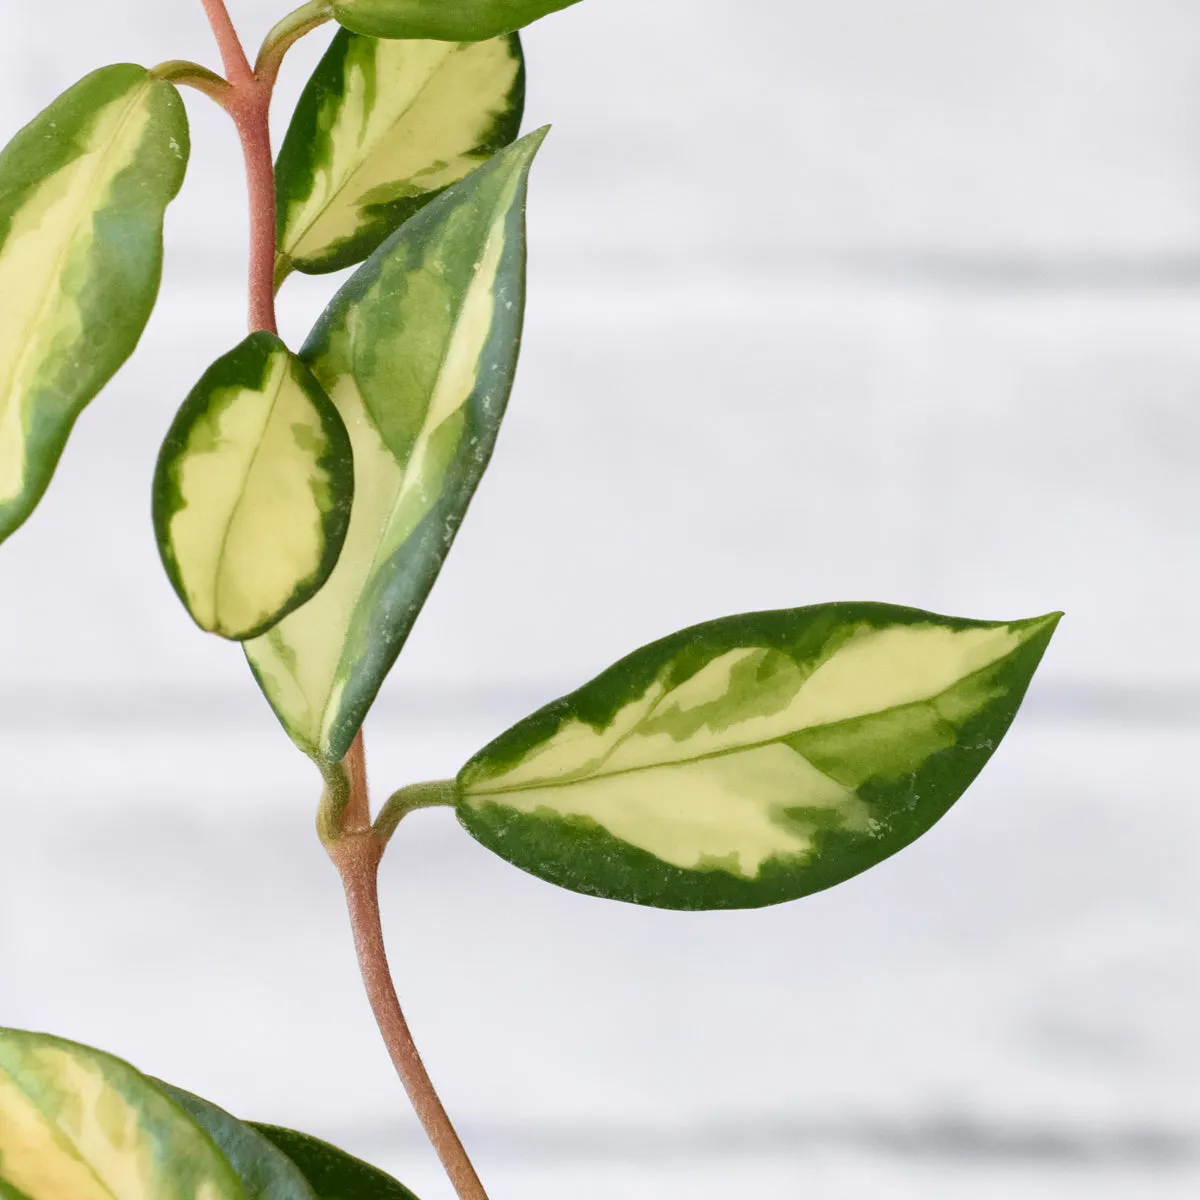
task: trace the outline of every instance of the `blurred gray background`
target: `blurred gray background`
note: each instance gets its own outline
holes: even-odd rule
[[[440,811],[413,816],[384,865],[386,929],[411,1023],[495,1200],[801,1200],[976,1200],[1195,1197],[1200,1183],[1200,824],[1194,766],[1200,746],[1200,553],[1200,6],[1176,0],[589,0],[530,29],[528,126],[555,123],[534,173],[525,355],[498,454],[431,602],[367,727],[376,791],[447,773],[505,725],[653,636],[722,613],[838,599],[874,598],[989,619],[1068,612],[1012,734],[970,794],[929,837],[868,875],[809,900],[763,912],[692,915],[639,910],[558,892],[490,857]],[[161,574],[148,523],[148,490],[157,443],[202,367],[242,337],[244,219],[238,148],[224,116],[193,96],[192,176],[170,216],[164,293],[138,355],[82,419],[40,512],[0,553],[0,1024],[49,1029],[100,1045],[240,1113],[321,1133],[395,1171],[427,1200],[451,1196],[393,1078],[360,993],[336,880],[311,831],[318,782],[259,697],[237,650],[196,633]],[[86,70],[110,60],[216,59],[197,0],[131,0],[43,5],[0,5],[0,133],[5,137]],[[329,278],[289,283],[281,307],[284,336],[298,343],[335,284]],[[288,61],[279,124],[329,36],[318,33]],[[231,8],[253,45],[282,8],[273,0],[233,0]]]

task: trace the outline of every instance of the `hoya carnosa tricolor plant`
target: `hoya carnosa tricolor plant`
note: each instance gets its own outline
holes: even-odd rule
[[[1060,616],[1001,623],[962,620],[876,603],[843,603],[733,617],[696,626],[637,650],[591,682],[515,726],[475,756],[457,777],[458,819],[478,840],[514,864],[553,883],[591,895],[674,909],[757,907],[797,898],[841,882],[890,856],[930,828],[964,792],[1005,734]]]
[[[0,153],[0,541],[20,525],[40,500],[78,415],[136,347],[159,288],[164,213],[182,183],[190,145],[177,85],[194,87],[226,109],[242,142],[249,187],[249,337],[226,336],[176,413],[160,409],[164,439],[153,481],[152,522],[170,585],[200,628],[237,642],[287,735],[321,770],[317,829],[343,882],[367,995],[392,1059],[461,1200],[488,1199],[412,1043],[386,963],[376,883],[380,861],[402,817],[418,807],[449,806],[476,840],[533,876],[591,896],[672,909],[752,908],[792,900],[852,878],[919,838],[955,804],[1006,734],[1059,617],[980,622],[878,603],[836,603],[717,619],[649,644],[489,743],[452,779],[401,787],[372,817],[362,733],[365,718],[423,609],[492,455],[514,383],[526,304],[526,191],[545,128],[521,135],[527,68],[517,30],[575,0],[305,0],[270,30],[252,67],[223,0],[203,0],[226,75],[187,60],[101,68],[61,95]],[[253,1125],[105,1054],[42,1035],[0,1029],[0,1200],[416,1200],[402,1185],[325,1143],[277,1126]],[[332,21],[341,24],[303,91],[275,162],[268,108],[284,56],[300,37]],[[355,266],[306,337],[279,336],[274,298],[293,271],[316,275]],[[167,384],[181,397],[191,379]]]

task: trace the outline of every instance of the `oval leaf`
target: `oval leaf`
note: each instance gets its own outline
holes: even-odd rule
[[[1060,615],[1007,623],[962,620],[882,604],[844,603],[732,617],[697,626],[639,649],[591,682],[516,725],[473,758],[459,775],[459,819],[475,838],[510,862],[553,883],[587,894],[673,909],[755,907],[790,900],[837,884],[880,862],[928,830],[967,788],[1007,730]]]
[[[286,1155],[304,1175],[318,1200],[418,1200],[412,1192],[380,1170],[319,1139],[277,1126],[254,1124],[254,1129]]]
[[[379,38],[396,39],[429,39],[449,41],[479,41],[515,31],[550,13],[569,7],[578,0],[333,0],[333,11],[337,21],[350,30]]]
[[[241,1180],[246,1200],[319,1200],[301,1169],[284,1153],[258,1131],[211,1103],[183,1090],[160,1082],[165,1093],[208,1134],[223,1153]]]
[[[524,209],[528,171],[545,131],[536,132],[503,151],[408,220],[357,272],[329,306],[302,353],[338,408],[353,441],[356,493],[345,547],[334,573],[315,597],[263,636],[245,644],[249,661],[267,698],[296,744],[315,757],[332,761],[343,758],[425,601],[490,457],[511,387],[518,355],[524,298]]]
[[[184,605],[201,628],[236,640],[258,635],[310,598],[332,573],[346,536],[354,487],[350,441],[340,415],[307,367],[273,334],[258,331],[212,365],[188,397],[167,434],[159,459],[154,482],[154,524],[165,568]]]
[[[0,1029],[0,1191],[34,1200],[245,1200],[238,1178],[213,1141],[152,1082],[127,1064],[98,1051],[44,1035]]]
[[[524,103],[524,64],[517,35],[470,43],[380,40],[339,31],[303,93],[282,148],[277,166],[278,240],[277,280],[281,281],[293,267],[307,273],[329,272],[360,263],[410,215],[517,137]]]
[[[152,310],[161,277],[163,212],[182,184],[189,148],[186,114],[174,86],[154,79],[141,67],[125,64],[98,69],[59,97],[0,152],[0,541],[23,523],[44,493],[77,416],[134,350]]]

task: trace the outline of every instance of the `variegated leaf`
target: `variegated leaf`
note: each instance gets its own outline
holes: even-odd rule
[[[411,218],[359,269],[326,310],[302,353],[338,408],[351,435],[355,468],[355,498],[345,548],[334,572],[316,596],[262,637],[246,642],[246,653],[261,687],[294,742],[314,757],[336,761],[344,756],[431,589],[492,451],[516,368],[524,303],[524,211],[528,170],[546,131],[537,131],[499,153]]]
[[[22,524],[45,492],[75,419],[134,350],[152,309],[160,282],[163,213],[181,185],[188,155],[188,127],[182,102],[171,84],[153,79],[143,67],[125,64],[98,69],[67,91],[21,131],[0,154],[0,541]]]
[[[354,485],[350,441],[340,415],[306,365],[273,334],[258,331],[212,365],[187,398],[165,439],[154,480],[154,523],[165,568],[181,600],[201,628],[235,640],[258,636],[311,597],[332,573],[346,537]]]
[[[430,39],[450,41],[479,41],[515,31],[550,13],[569,7],[578,0],[332,0],[335,18],[346,28],[375,37],[394,39]]]
[[[319,1200],[300,1167],[258,1130],[239,1120],[212,1103],[183,1090],[160,1082],[159,1087],[212,1138],[240,1178],[247,1200]]]
[[[378,40],[341,30],[302,94],[277,163],[278,221],[277,281],[281,281],[293,267],[309,274],[332,271],[359,263],[410,215],[517,137],[524,103],[524,64],[517,35],[467,43],[420,40]]]
[[[319,1139],[289,1129],[254,1123],[253,1128],[288,1157],[303,1174],[318,1200],[418,1200],[411,1191],[378,1169]]]
[[[215,1144],[191,1118],[150,1081],[127,1064],[105,1054],[45,1035],[0,1029],[0,1192],[30,1200],[246,1200],[237,1176]]]
[[[963,620],[881,604],[843,603],[733,617],[693,627],[636,651],[591,682],[515,726],[472,759],[459,775],[459,820],[482,843],[526,871],[576,891],[643,904],[682,909],[754,907],[789,900],[832,886],[885,859],[931,828],[973,780],[1007,730],[1060,615],[1003,623]]]

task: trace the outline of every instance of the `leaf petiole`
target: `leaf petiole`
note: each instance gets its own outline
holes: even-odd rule
[[[199,64],[186,60],[169,60],[158,65],[150,70],[151,77],[178,85],[186,85],[203,93],[227,110],[232,89],[228,81],[215,72]]]
[[[269,88],[273,86],[283,59],[289,49],[302,37],[333,18],[332,0],[306,0],[308,1],[280,20],[267,34],[259,51],[254,69],[256,78]]]
[[[381,851],[386,846],[401,820],[411,812],[422,808],[457,805],[458,789],[454,780],[440,780],[408,785],[396,791],[383,806],[373,824],[373,832],[380,845]]]

